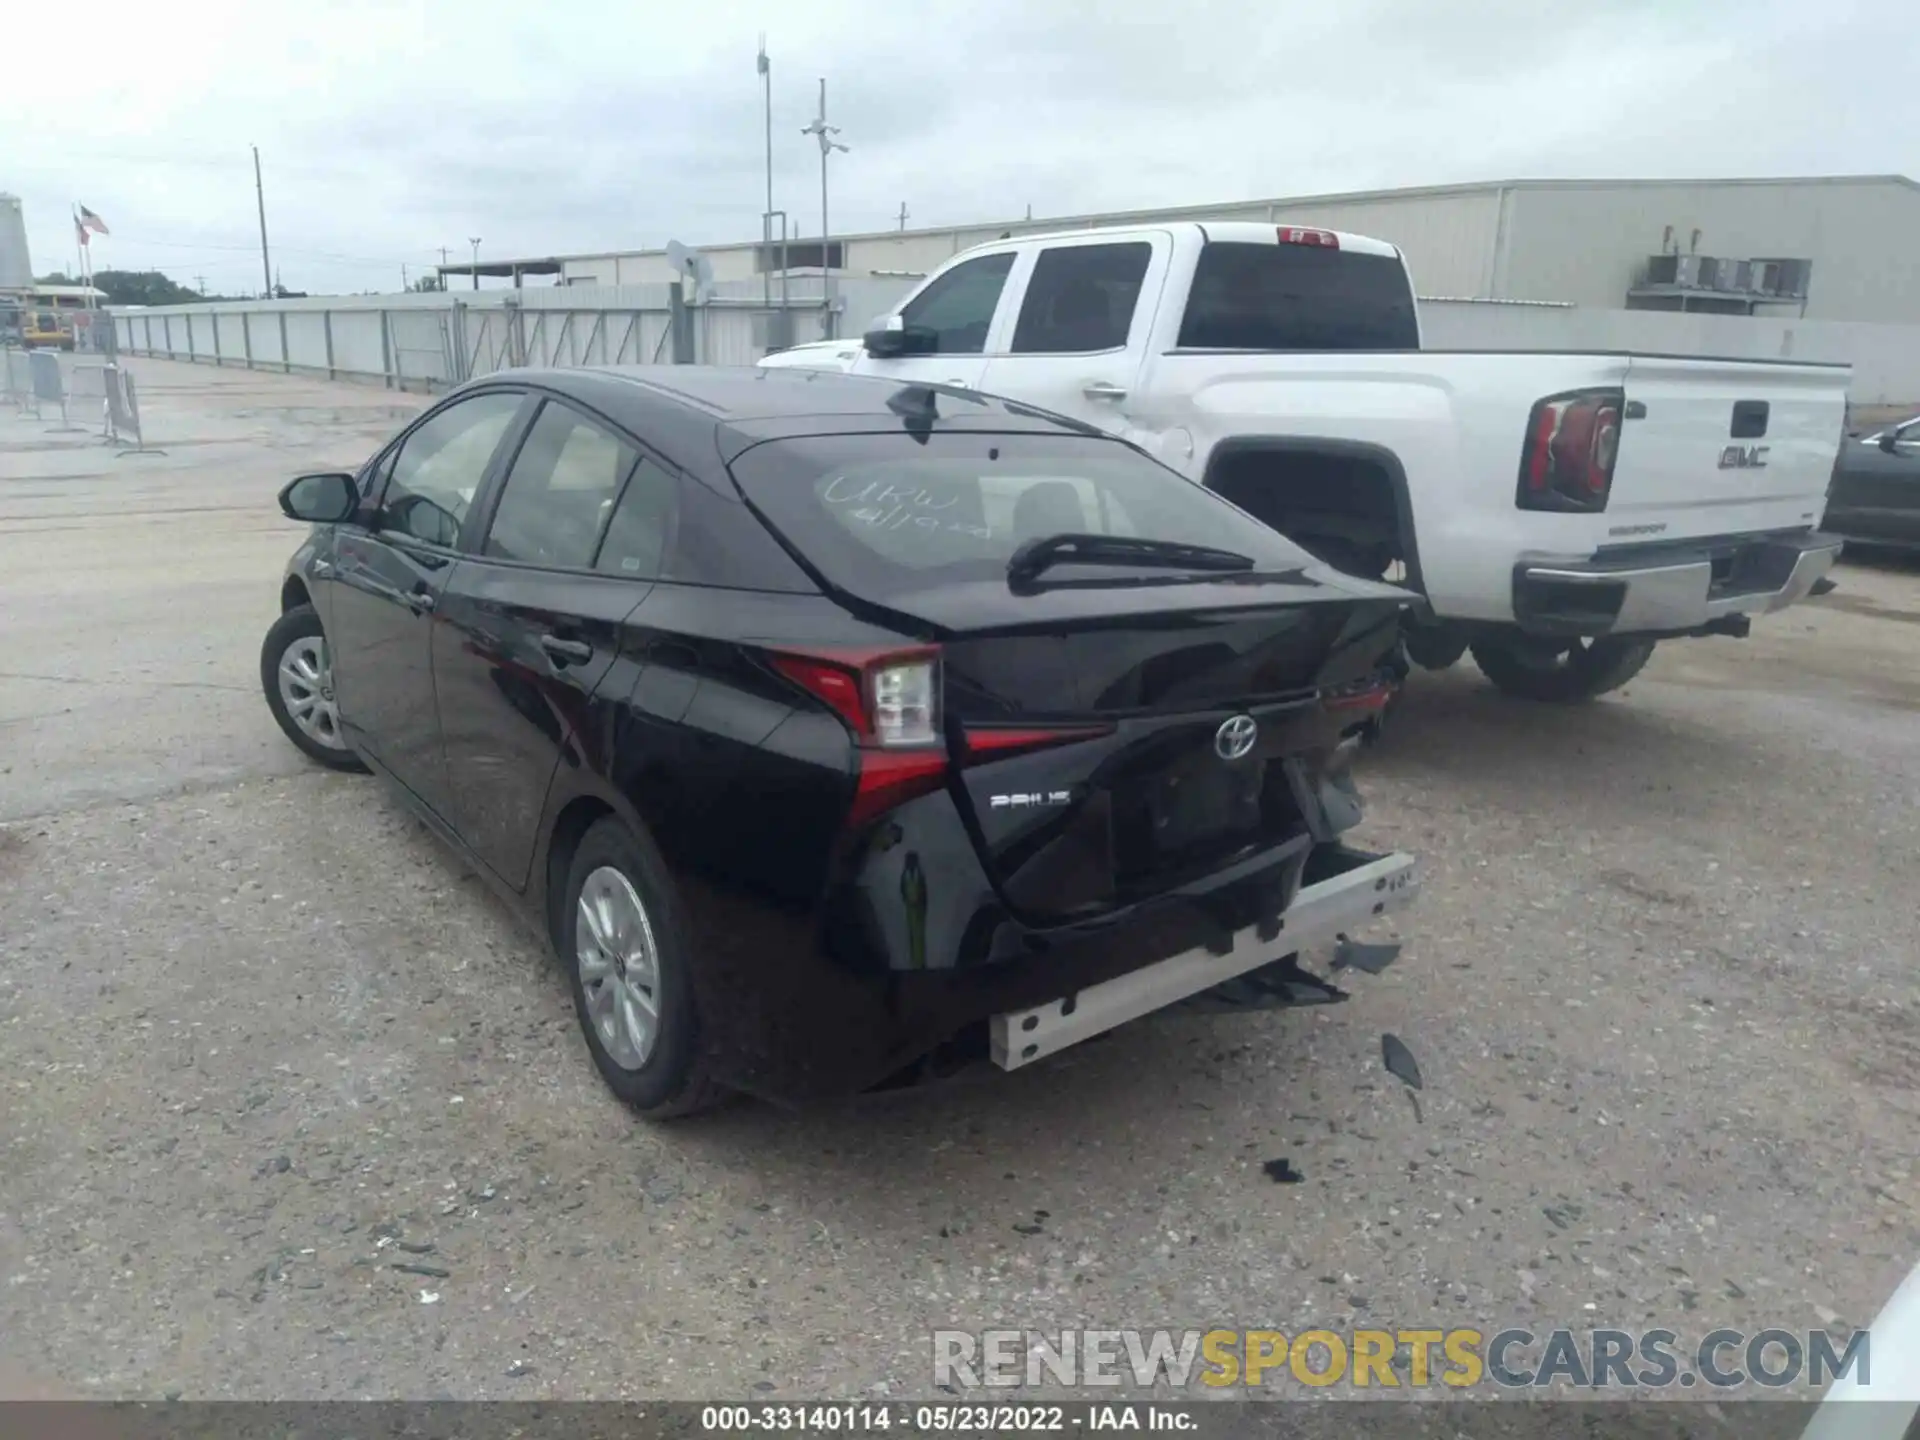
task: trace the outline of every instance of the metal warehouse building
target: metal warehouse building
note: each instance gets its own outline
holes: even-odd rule
[[[1271,200],[834,237],[826,259],[848,278],[918,276],[958,251],[1009,234],[1181,220],[1253,220],[1341,229],[1389,239],[1406,253],[1423,297],[1555,301],[1596,309],[1662,310],[1904,324],[1920,322],[1920,185],[1900,175],[1720,180],[1517,181]],[[676,277],[663,249],[614,254],[557,256],[481,263],[483,276],[550,277],[569,285],[659,283]],[[782,268],[781,250],[751,242],[703,247],[717,281],[745,281]],[[785,250],[785,269],[817,272],[822,260],[820,241],[793,239]],[[468,277],[472,266],[448,265],[442,274]]]

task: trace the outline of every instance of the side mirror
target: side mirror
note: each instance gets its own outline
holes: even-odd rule
[[[337,472],[300,475],[283,488],[278,497],[280,507],[287,518],[314,524],[342,523],[353,515],[358,502],[357,488],[353,475]]]
[[[1891,454],[1897,453],[1899,438],[1898,434],[1892,430],[1888,430],[1880,435],[1878,442],[1880,449],[1886,453]]]
[[[863,344],[868,354],[875,358],[897,358],[936,354],[939,342],[938,332],[924,327],[907,326],[898,322],[897,317],[886,325],[869,330],[863,337]]]

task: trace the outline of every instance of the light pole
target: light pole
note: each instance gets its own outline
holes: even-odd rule
[[[472,269],[471,274],[472,282],[471,289],[478,291],[478,251],[481,241],[480,237],[470,237],[470,245],[472,249]]]
[[[757,70],[763,81],[766,159],[765,181],[766,185],[766,203],[763,215],[763,252],[764,300],[768,311],[772,309],[771,228],[773,205],[773,151],[770,61],[766,46],[766,36],[762,33],[757,56]]]
[[[828,159],[832,151],[848,152],[849,147],[830,138],[839,133],[839,127],[828,125],[826,119],[826,81],[822,77],[819,82],[819,110],[813,122],[800,133],[817,137],[821,155],[821,182],[822,228],[821,255],[823,274],[823,301],[827,338],[834,338],[833,295],[833,281],[829,240],[830,234],[828,203]]]

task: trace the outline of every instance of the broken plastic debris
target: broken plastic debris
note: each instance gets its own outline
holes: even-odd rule
[[[1335,971],[1346,968],[1353,968],[1372,975],[1379,975],[1398,958],[1402,947],[1397,943],[1378,943],[1372,944],[1353,941],[1343,934],[1339,936],[1332,967]]]
[[[1382,1035],[1382,1058],[1385,1069],[1415,1091],[1424,1088],[1419,1066],[1410,1050],[1399,1038],[1389,1032]]]
[[[1262,1171],[1276,1183],[1283,1184],[1301,1183],[1304,1179],[1304,1175],[1292,1167],[1287,1156],[1263,1162]]]
[[[422,1289],[418,1294],[419,1302],[424,1305],[437,1304],[441,1298],[439,1292]]]

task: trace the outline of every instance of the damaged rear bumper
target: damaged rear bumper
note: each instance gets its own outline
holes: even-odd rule
[[[1814,530],[1703,541],[1604,549],[1587,559],[1532,558],[1516,564],[1513,581],[1515,620],[1525,632],[1546,635],[1675,635],[1697,633],[1745,633],[1745,617],[1777,611],[1804,599],[1840,557],[1842,538]]]
[[[1231,947],[1196,948],[1036,1006],[994,1015],[989,1022],[990,1058],[1003,1070],[1017,1069],[1129,1021],[1165,1008],[1289,957],[1304,949],[1333,942],[1341,933],[1412,902],[1420,881],[1414,856],[1398,852],[1381,857],[1342,849],[1340,871],[1302,886],[1277,925],[1240,930],[1231,937]],[[1341,993],[1298,970],[1280,978],[1321,990],[1307,1001],[1343,998]]]

